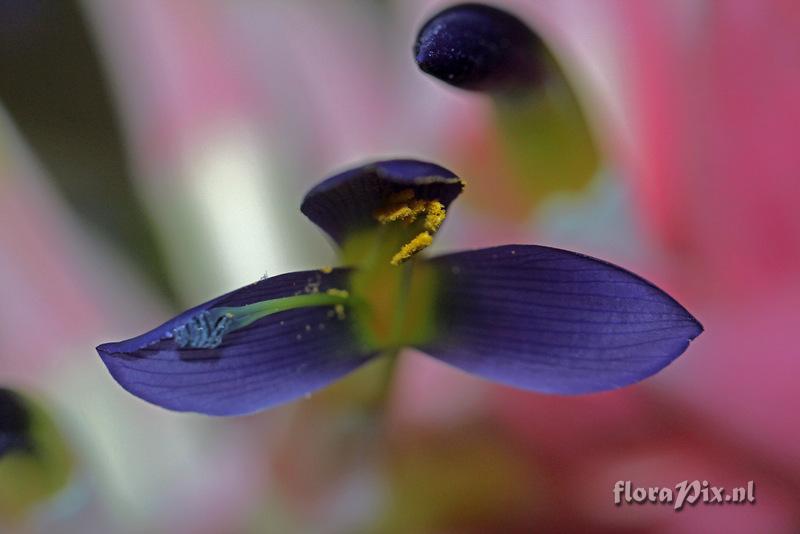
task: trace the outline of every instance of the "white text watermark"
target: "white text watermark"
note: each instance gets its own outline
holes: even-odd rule
[[[629,481],[618,480],[615,484],[612,491],[615,505],[619,506],[623,504],[643,504],[647,503],[672,505],[676,511],[680,511],[686,504],[693,505],[698,503],[719,505],[726,504],[755,504],[755,490],[754,481],[748,481],[745,486],[740,486],[727,491],[726,488],[712,485],[706,480],[683,481],[678,483],[673,487],[649,487],[635,486]]]

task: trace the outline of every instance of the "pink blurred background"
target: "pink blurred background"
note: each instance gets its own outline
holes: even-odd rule
[[[451,89],[417,71],[410,50],[418,27],[446,3],[421,0],[86,1],[81,3],[9,2],[0,21],[0,258],[0,370],[2,382],[45,400],[75,451],[79,464],[69,487],[13,528],[25,532],[710,532],[797,532],[800,528],[800,387],[800,351],[794,335],[800,318],[800,103],[800,4],[790,1],[497,0],[545,36],[579,95],[602,153],[603,166],[580,193],[557,192],[519,209],[480,192],[513,187],[494,147],[500,138],[488,98]],[[93,348],[99,342],[131,336],[169,318],[174,312],[264,276],[333,263],[333,250],[297,208],[305,190],[321,178],[354,162],[395,154],[437,161],[475,183],[455,206],[435,251],[513,242],[541,243],[584,252],[627,266],[668,290],[701,320],[706,330],[685,354],[658,376],[620,391],[580,397],[543,396],[491,385],[410,352],[404,355],[388,409],[389,433],[377,441],[358,418],[358,402],[342,387],[289,406],[243,418],[219,419],[166,412],[125,393],[108,375]],[[678,513],[666,505],[614,506],[612,490],[617,479],[643,486],[673,486],[685,478],[730,487],[756,482],[756,505],[691,505]]]

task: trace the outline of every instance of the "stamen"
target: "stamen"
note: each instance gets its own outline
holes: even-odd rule
[[[434,200],[429,202],[427,209],[427,213],[425,221],[425,228],[430,232],[435,233],[444,221],[446,217],[446,211],[444,206],[441,202]]]
[[[390,262],[393,265],[397,266],[411,258],[415,254],[432,244],[433,239],[429,232],[426,231],[419,234],[410,241],[402,246],[399,252],[393,256]]]
[[[391,222],[400,221],[410,224],[414,222],[418,216],[426,211],[427,207],[427,201],[419,199],[414,199],[415,194],[412,189],[406,189],[392,195],[388,199],[387,205],[374,213],[375,218],[380,222],[384,224]]]
[[[380,223],[385,224],[396,222],[403,222],[407,227],[416,222],[421,215],[425,215],[423,223],[424,231],[420,232],[408,242],[404,244],[396,254],[391,258],[390,263],[396,266],[409,259],[415,254],[432,244],[434,235],[446,218],[446,210],[443,204],[438,200],[414,199],[415,194],[412,189],[406,189],[394,194],[388,198],[388,202],[386,206],[375,211],[374,216]]]

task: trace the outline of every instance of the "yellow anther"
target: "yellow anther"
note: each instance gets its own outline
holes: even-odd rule
[[[375,216],[378,221],[384,224],[396,221],[404,221],[409,224],[415,221],[418,216],[426,210],[426,205],[425,201],[419,200],[413,200],[406,204],[399,205],[397,204],[391,204],[382,209],[376,211]]]
[[[344,298],[348,298],[349,297],[349,293],[348,291],[339,289],[331,288],[326,291],[326,294],[333,296]]]
[[[411,189],[407,189],[389,196],[386,206],[375,211],[374,216],[378,221],[384,224],[396,221],[403,221],[409,224],[413,223],[419,215],[426,212],[429,201],[414,198],[415,192]]]
[[[397,265],[409,259],[415,254],[432,244],[433,236],[446,218],[446,210],[443,204],[435,199],[416,199],[413,189],[406,189],[392,195],[387,200],[386,206],[375,211],[374,216],[380,223],[385,224],[396,222],[403,222],[407,226],[417,221],[421,215],[425,215],[423,225],[424,231],[419,233],[410,241],[403,245],[390,261],[391,265]]]
[[[443,204],[437,200],[433,200],[428,202],[425,224],[426,230],[433,233],[437,231],[445,219],[446,217],[446,211]]]
[[[321,268],[320,271],[325,274],[330,274],[333,270],[333,268],[329,266],[325,266]]]
[[[431,234],[426,231],[419,234],[410,241],[402,246],[399,252],[393,256],[390,262],[391,264],[396,266],[411,258],[415,254],[432,244],[433,240]]]

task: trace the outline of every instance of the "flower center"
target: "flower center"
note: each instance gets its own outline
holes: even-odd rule
[[[342,251],[342,262],[354,268],[350,278],[350,290],[359,303],[351,308],[358,334],[365,343],[377,349],[391,351],[406,345],[422,342],[431,336],[434,328],[433,303],[436,288],[435,271],[423,262],[413,261],[416,254],[431,244],[434,236],[446,217],[444,205],[439,200],[417,199],[413,190],[407,189],[390,196],[384,206],[373,213],[373,218],[381,224],[353,234],[344,244]]]
[[[217,307],[201,311],[171,331],[171,336],[181,349],[212,349],[218,347],[228,333],[243,328],[268,315],[294,309],[329,305],[337,317],[345,318],[345,306],[354,317],[359,336],[365,344],[380,350],[396,350],[402,346],[427,339],[431,334],[433,326],[433,301],[435,278],[433,270],[424,263],[409,261],[419,252],[431,244],[435,234],[446,217],[444,205],[439,200],[417,199],[413,190],[407,189],[390,196],[386,205],[372,215],[381,225],[356,234],[350,238],[342,249],[344,263],[355,268],[350,278],[350,292],[339,289],[330,289],[326,292],[310,291],[304,294],[268,300],[237,307]]]
[[[406,261],[420,251],[432,244],[434,235],[437,231],[446,217],[446,211],[444,206],[439,200],[416,199],[413,189],[406,189],[389,197],[387,205],[377,210],[374,214],[375,219],[382,224],[401,223],[406,227],[414,230],[414,236],[403,244],[390,260],[391,264],[395,266]]]

